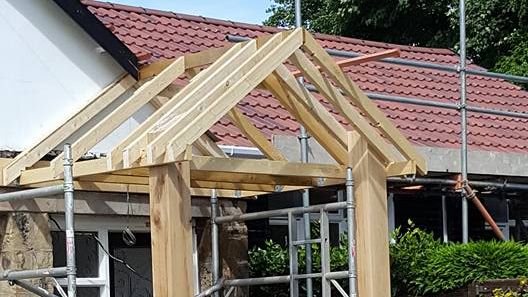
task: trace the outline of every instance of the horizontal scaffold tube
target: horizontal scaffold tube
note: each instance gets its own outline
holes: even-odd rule
[[[339,202],[335,203],[331,203],[327,204],[315,205],[307,207],[301,207],[289,208],[266,211],[236,215],[217,217],[215,220],[216,223],[220,224],[232,222],[238,222],[263,219],[278,216],[282,216],[287,215],[290,213],[297,214],[312,213],[319,212],[323,209],[327,211],[334,211],[346,208],[346,202]]]
[[[456,185],[460,182],[452,179],[440,178],[428,178],[424,177],[410,178],[388,177],[388,182],[394,184],[421,185]],[[467,182],[473,187],[479,187],[477,188],[487,187],[491,187],[503,190],[519,190],[528,191],[528,184],[515,183],[511,183],[506,181],[502,182],[484,181],[471,181],[471,180]]]
[[[56,186],[45,187],[26,190],[16,191],[0,194],[0,202],[4,202],[13,200],[30,199],[43,197],[47,197],[63,193],[64,191],[63,185],[54,185]]]
[[[37,278],[48,277],[65,277],[67,273],[67,267],[58,267],[56,268],[48,268],[32,270],[15,271],[7,270],[0,273],[0,281],[11,280],[20,280]]]
[[[290,280],[290,275],[285,275],[281,276],[277,276],[253,278],[225,280],[224,283],[226,287],[233,286],[247,286],[264,285],[268,285],[284,283],[288,283]],[[326,274],[326,279],[342,279],[348,277],[348,271],[340,271],[338,272],[330,272]],[[320,273],[312,273],[310,274],[301,274],[293,276],[298,279],[319,278],[323,275]]]
[[[13,284],[21,287],[30,292],[42,297],[58,297],[57,295],[49,293],[44,289],[40,287],[38,287],[26,281],[20,280],[16,280],[12,281]]]

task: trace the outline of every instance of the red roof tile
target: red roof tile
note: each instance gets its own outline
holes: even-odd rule
[[[164,58],[171,58],[187,53],[225,45],[227,34],[251,37],[280,31],[276,28],[234,22],[169,12],[88,0],[84,0],[83,4],[141,59],[154,60]],[[456,103],[459,97],[457,74],[376,62],[370,62],[347,68],[347,72],[365,92],[373,92],[392,95],[424,98],[441,102]],[[459,146],[460,119],[457,111],[428,107],[376,101],[378,105],[393,122],[414,144],[427,146],[455,148]],[[468,138],[470,149],[510,152],[528,153],[528,120],[488,115],[469,113]],[[517,86],[501,80],[469,75],[468,80],[468,101],[471,105],[524,112],[528,112],[528,93]],[[366,54],[399,47],[403,58],[420,61],[454,65],[458,63],[458,56],[448,49],[426,48],[397,45],[343,37],[317,34],[317,38],[325,48],[350,51]],[[300,125],[278,103],[270,94],[260,91],[254,91],[239,104],[240,108],[263,133],[270,138],[272,134],[284,134],[295,135]],[[210,129],[220,140],[223,145],[253,146],[228,119],[223,119]],[[481,69],[474,64],[470,67]]]

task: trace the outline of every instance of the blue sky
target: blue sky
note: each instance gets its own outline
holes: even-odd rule
[[[266,9],[270,7],[273,2],[272,0],[196,0],[192,1],[188,0],[107,0],[111,2],[157,9],[166,10],[183,13],[202,16],[256,24],[261,24],[267,18]]]

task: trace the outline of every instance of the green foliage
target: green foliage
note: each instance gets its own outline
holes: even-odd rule
[[[372,1],[368,0],[302,0],[302,13],[305,26],[311,30],[318,32],[397,43],[436,46],[450,46],[445,41],[451,39],[444,35],[449,30],[449,20],[446,13],[451,0],[397,0]],[[291,27],[295,25],[294,6],[294,0],[275,0],[275,2],[267,12],[273,14],[264,23],[268,25],[284,27]]]
[[[436,240],[432,234],[415,227],[413,223],[409,220],[409,227],[406,232],[402,232],[400,227],[395,230],[391,235],[393,242],[390,247],[392,286],[393,295],[410,295],[418,291],[423,290],[424,266],[431,254],[435,252],[441,245],[440,241]]]
[[[393,242],[390,247],[391,260],[392,290],[393,296],[424,296],[452,290],[465,286],[474,281],[513,278],[528,276],[528,246],[511,241],[505,242],[488,241],[472,242],[465,244],[444,244],[434,238],[432,234],[419,229],[410,222],[408,229],[404,232],[398,228],[392,235]],[[250,251],[250,267],[252,277],[279,275],[289,275],[288,255],[287,248],[272,242],[267,241],[264,248],[257,248]],[[337,246],[331,246],[331,271],[340,271],[348,269],[348,259],[347,240],[344,236]],[[288,296],[288,285],[283,286],[263,287],[259,288],[261,293],[253,296]],[[314,271],[320,271],[320,250],[318,245],[313,245]],[[498,297],[525,297],[523,289],[513,292],[497,291]],[[304,260],[305,250],[300,248],[299,255],[299,265],[302,272],[305,266]],[[316,283],[315,288],[316,295],[320,284]]]
[[[438,241],[430,234],[418,229],[411,223],[408,231],[402,234],[397,230],[394,235],[395,242],[391,247],[391,269],[393,285],[393,293],[398,295],[423,296],[453,290],[465,286],[474,281],[481,281],[493,279],[500,279],[515,278],[528,275],[528,246],[511,241],[505,242],[487,241],[471,242],[467,244],[443,244]]]

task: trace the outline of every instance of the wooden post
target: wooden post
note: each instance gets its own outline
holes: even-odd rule
[[[366,140],[355,131],[348,134],[350,161],[353,167],[354,191],[356,202],[356,226],[358,289],[358,295],[362,297],[390,297],[390,274],[388,228],[386,177],[385,168],[376,154],[369,147]]]
[[[192,224],[190,176],[189,161],[150,168],[149,180],[150,194],[150,207],[153,283],[154,297],[190,297],[194,295],[193,288],[192,236]]]

